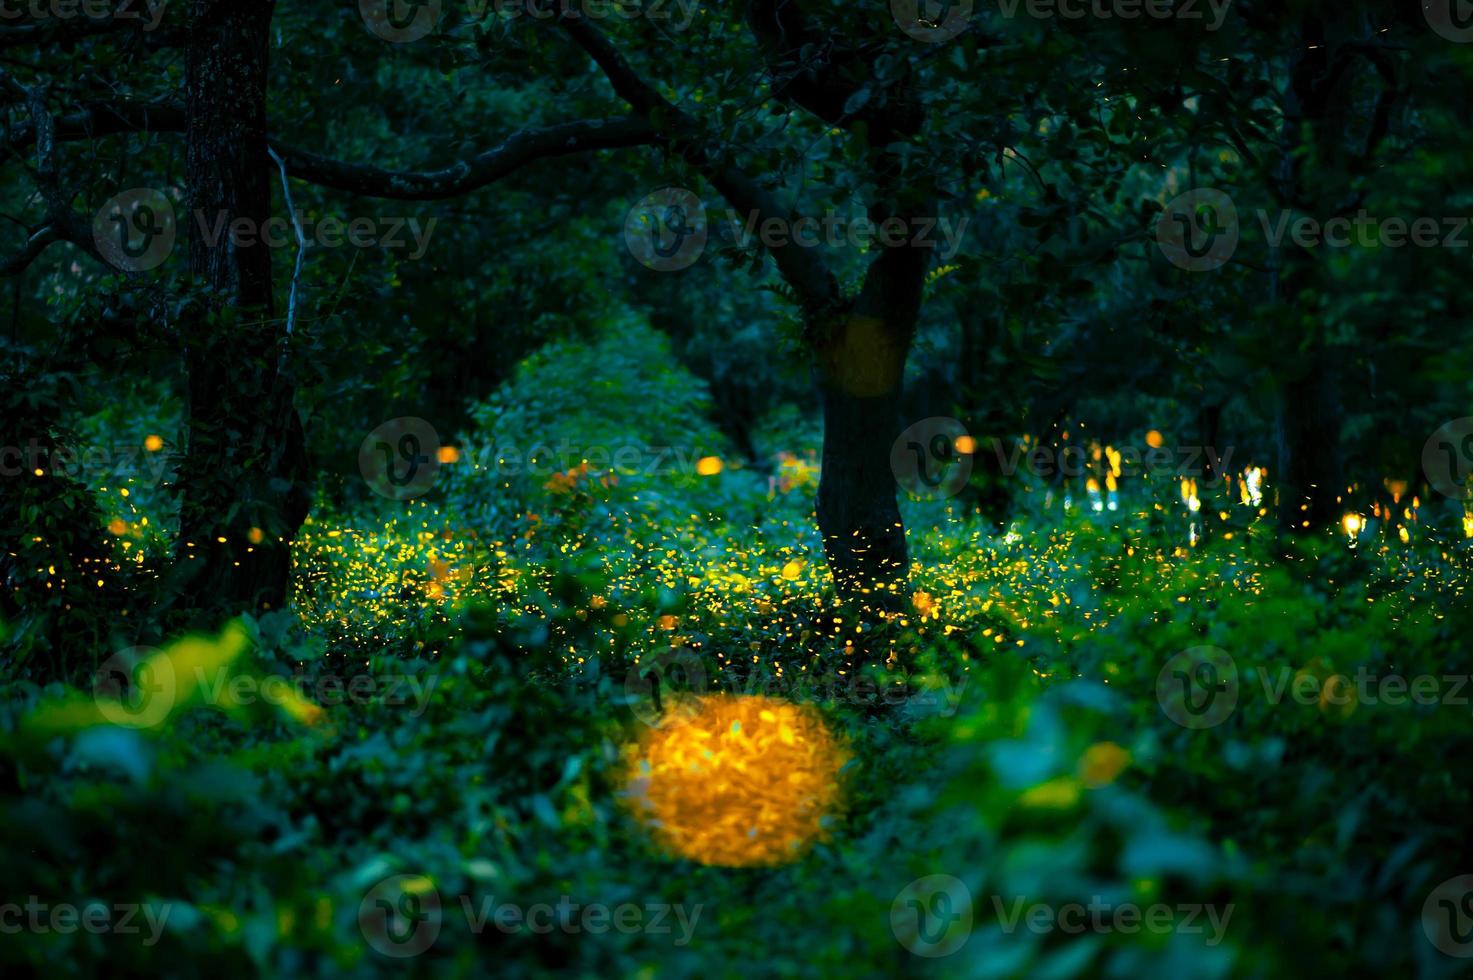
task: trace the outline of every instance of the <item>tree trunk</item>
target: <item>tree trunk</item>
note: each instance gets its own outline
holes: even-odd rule
[[[820,484],[817,497],[817,517],[828,563],[840,596],[884,609],[896,608],[910,570],[905,535],[896,497],[897,486],[890,459],[892,443],[899,433],[899,379],[873,388],[848,386],[842,377],[826,371],[820,382],[824,415],[824,435]],[[903,356],[897,367],[903,369]]]
[[[1286,330],[1307,329],[1309,338],[1288,361],[1286,374],[1280,382],[1276,412],[1278,455],[1278,525],[1288,533],[1314,532],[1336,521],[1342,487],[1337,381],[1325,339],[1333,327],[1297,313],[1298,305],[1324,293],[1324,278],[1320,257],[1291,241],[1286,243],[1271,274],[1270,297]],[[1274,194],[1280,207],[1324,221],[1335,213],[1349,186],[1345,134],[1351,72],[1343,61],[1353,56],[1326,42],[1345,28],[1310,13],[1302,25],[1300,42],[1290,60],[1279,181]]]
[[[1306,371],[1282,383],[1276,421],[1278,452],[1278,512],[1281,529],[1297,533],[1321,529],[1339,521],[1339,496],[1344,490],[1339,454],[1340,417],[1335,402],[1334,373],[1322,349],[1314,352],[1315,358]]]
[[[891,612],[905,607],[909,563],[904,528],[896,498],[897,483],[889,454],[900,430],[899,405],[906,362],[919,313],[924,274],[929,255],[927,249],[901,247],[888,250],[873,260],[853,309],[830,326],[819,325],[813,330],[824,411],[824,444],[816,515],[839,596],[864,608]]]
[[[190,229],[189,266],[194,288],[204,293],[184,349],[188,375],[187,446],[179,477],[181,598],[187,608],[229,612],[245,609],[280,608],[286,600],[292,541],[309,507],[303,431],[294,406],[294,386],[285,372],[284,324],[274,317],[270,250],[259,234],[270,214],[273,169],[267,152],[266,105],[269,29],[274,5],[268,1],[193,0],[186,64],[188,225]],[[248,233],[239,237],[231,233],[237,220]]]

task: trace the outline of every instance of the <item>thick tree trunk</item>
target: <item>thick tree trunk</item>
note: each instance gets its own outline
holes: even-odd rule
[[[284,324],[274,317],[271,256],[259,233],[270,214],[272,169],[267,151],[266,104],[269,29],[273,8],[270,1],[193,0],[186,62],[188,227],[190,231],[189,264],[194,286],[205,295],[186,343],[188,443],[179,478],[181,598],[188,608],[228,611],[280,607],[285,603],[290,566],[290,544],[305,517],[309,503],[302,427],[294,406],[294,386],[285,372]],[[238,237],[232,233],[237,220],[250,234]]]
[[[1340,419],[1335,400],[1336,385],[1331,364],[1317,358],[1308,371],[1281,384],[1276,423],[1278,451],[1278,512],[1281,529],[1296,533],[1321,529],[1339,520],[1339,496],[1344,489],[1339,455]]]
[[[891,467],[891,447],[900,430],[899,417],[900,374],[904,365],[903,352],[898,363],[891,364],[893,379],[875,377],[876,385],[855,384],[845,371],[826,371],[820,381],[824,413],[824,435],[821,476],[817,499],[817,517],[828,562],[840,596],[882,609],[896,608],[902,598],[909,565],[904,529],[896,498],[897,483]],[[868,357],[878,359],[893,358],[894,352],[847,351],[855,361]]]
[[[1280,321],[1294,329],[1303,324],[1309,331],[1308,341],[1288,362],[1280,382],[1276,412],[1278,455],[1278,525],[1286,533],[1316,532],[1336,520],[1342,486],[1337,381],[1325,337],[1334,325],[1308,322],[1296,314],[1297,305],[1321,294],[1325,286],[1320,256],[1290,241],[1283,247],[1271,276],[1271,304],[1281,309]],[[1326,42],[1331,34],[1338,35],[1344,28],[1307,14],[1300,41],[1290,61],[1279,180],[1275,195],[1279,206],[1324,222],[1344,200],[1349,186],[1345,126],[1351,71],[1341,62],[1352,56]]]
[[[896,248],[882,254],[870,265],[864,286],[851,311],[826,328],[820,324],[814,331],[825,424],[817,516],[838,595],[866,609],[893,611],[905,606],[909,565],[904,527],[896,499],[897,483],[889,455],[900,430],[899,405],[906,363],[919,312],[924,273],[929,254],[922,248]]]

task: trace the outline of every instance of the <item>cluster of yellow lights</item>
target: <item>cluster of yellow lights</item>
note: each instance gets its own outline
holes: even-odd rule
[[[631,813],[644,825],[657,845],[669,855],[710,865],[730,867],[777,865],[795,860],[828,835],[841,801],[841,771],[850,758],[849,749],[829,731],[817,709],[769,697],[718,694],[678,699],[669,707],[660,724],[626,747],[623,798]]]
[[[1219,550],[1224,562],[1213,576],[1199,573],[1191,547],[1211,537],[1226,543],[1273,506],[1266,470],[1256,466],[1225,476],[1219,487],[1182,479],[1180,503],[1137,493],[1109,518],[1120,528],[1143,527],[1174,511],[1181,542],[1129,533],[1116,553],[1078,548],[1080,528],[1074,525],[995,535],[957,499],[906,530],[915,561],[899,619],[910,630],[871,641],[865,625],[838,607],[811,518],[770,519],[755,527],[726,522],[722,513],[673,513],[667,496],[623,486],[614,498],[615,477],[579,466],[549,481],[533,513],[519,514],[505,540],[493,539],[476,520],[415,499],[382,520],[340,523],[311,518],[295,541],[295,608],[309,628],[366,655],[403,636],[406,622],[422,637],[453,625],[458,604],[485,601],[514,616],[545,618],[542,596],[558,572],[548,553],[598,565],[602,591],[576,613],[589,627],[559,647],[569,667],[586,663],[602,649],[632,642],[631,655],[683,646],[704,654],[717,672],[761,662],[785,678],[809,672],[816,650],[884,642],[896,658],[923,649],[932,635],[968,634],[998,648],[1073,641],[1110,624],[1127,594],[1097,584],[1127,573],[1146,589],[1168,589],[1184,603],[1227,585],[1250,595],[1260,592],[1260,569],[1245,551]],[[107,504],[106,531],[114,549],[107,558],[69,565],[61,556],[44,556],[35,569],[52,589],[100,588],[126,562],[137,567],[175,547],[160,520],[151,521],[127,487],[99,488]],[[1343,540],[1393,556],[1420,534],[1419,502],[1404,481],[1387,480],[1390,504],[1369,500],[1357,510],[1349,502],[1365,497],[1347,487]],[[818,468],[815,456],[784,453],[767,485],[770,498],[790,497],[783,511],[811,501]],[[1095,491],[1133,477],[1113,446],[1090,444]],[[1461,593],[1461,575],[1445,551],[1442,566],[1408,556],[1399,574],[1425,576]],[[1044,513],[1069,505],[1069,493],[1024,482],[1019,495],[1040,495]],[[715,483],[738,468],[711,457],[699,479]],[[248,547],[264,543],[262,530],[242,531]],[[649,601],[656,590],[672,601],[662,609]],[[1464,536],[1473,538],[1472,512],[1461,521]],[[442,460],[450,465],[464,460],[455,452]],[[1229,523],[1231,510],[1247,518]]]

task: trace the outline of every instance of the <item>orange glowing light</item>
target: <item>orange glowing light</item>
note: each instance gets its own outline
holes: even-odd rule
[[[660,725],[624,750],[626,772],[623,799],[630,812],[644,825],[658,846],[668,854],[709,865],[729,867],[779,865],[796,859],[829,833],[829,820],[841,801],[840,771],[851,757],[848,748],[830,733],[817,709],[763,696],[722,695],[686,698],[669,708]]]

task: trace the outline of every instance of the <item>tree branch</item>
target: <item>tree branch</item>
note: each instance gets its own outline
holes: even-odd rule
[[[47,218],[44,224],[29,235],[26,245],[18,254],[0,264],[0,275],[13,276],[21,273],[52,244],[59,241],[69,241],[96,259],[103,261],[92,239],[90,223],[70,210],[70,201],[75,195],[60,184],[55,120],[46,107],[47,85],[41,84],[27,89],[6,72],[0,69],[0,86],[12,92],[22,93],[30,115],[33,140],[36,149],[34,175],[39,193],[46,208]]]
[[[78,112],[54,119],[55,140],[69,142],[122,133],[147,132],[183,132],[187,121],[182,106],[172,103],[125,102],[114,103],[93,103],[86,105]],[[27,122],[10,131],[8,138],[0,146],[16,151],[27,148],[35,143],[36,133],[34,122]]]
[[[559,18],[559,26],[594,60],[611,84],[618,96],[671,137],[670,147],[704,175],[733,208],[758,216],[759,221],[788,214],[774,196],[732,163],[708,141],[702,139],[695,120],[664,97],[636,73],[601,30],[586,18],[566,15]],[[808,248],[792,239],[770,251],[782,277],[797,291],[807,312],[821,315],[841,296],[837,281],[816,248]]]
[[[47,223],[31,234],[22,250],[9,258],[0,261],[0,278],[12,277],[24,273],[29,266],[44,253],[49,246],[64,239],[55,225]]]
[[[533,162],[591,151],[653,144],[659,137],[654,127],[644,120],[630,117],[610,120],[589,120],[518,131],[498,146],[471,159],[440,170],[423,172],[403,172],[337,161],[272,140],[272,146],[284,160],[293,177],[319,185],[367,196],[403,200],[436,200],[464,194],[494,182]]]

